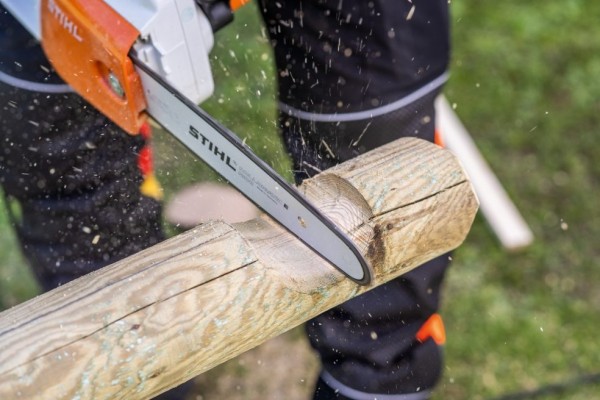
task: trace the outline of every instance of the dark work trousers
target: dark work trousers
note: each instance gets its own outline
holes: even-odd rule
[[[298,182],[334,165],[401,137],[410,136],[433,141],[435,120],[433,102],[445,81],[449,52],[447,1],[364,0],[261,0],[260,6],[275,53],[279,87],[280,128],[294,162],[295,176]],[[414,336],[439,306],[440,285],[449,262],[447,255],[433,260],[399,278],[329,311],[307,323],[308,337],[322,360],[322,371],[315,389],[315,399],[427,399],[440,377],[442,366],[441,349],[432,338],[419,342]]]
[[[133,136],[126,134],[78,96],[53,72],[38,44],[0,5],[0,184],[11,206],[17,234],[23,252],[43,289],[49,290],[143,249],[162,240],[161,207],[158,202],[141,194],[142,175],[138,165],[138,155],[145,143],[141,135]],[[190,387],[189,383],[160,395],[159,399],[181,399]]]
[[[8,198],[18,203],[20,210],[17,214],[16,227],[24,252],[43,288],[47,290],[127,256],[161,240],[160,205],[155,201],[142,195],[139,189],[142,179],[138,164],[138,154],[144,144],[143,137],[127,135],[73,92],[51,69],[38,43],[9,15],[0,9],[0,169],[0,183]]]
[[[280,124],[299,181],[317,172],[402,136],[414,136],[432,140],[434,115],[432,102],[446,78],[448,49],[446,1],[418,2],[403,1],[318,0],[312,1],[265,0],[260,4],[275,51],[280,93]],[[122,133],[78,97],[69,93],[43,60],[38,59],[31,39],[16,41],[20,36],[2,20],[0,26],[0,78],[4,83],[0,89],[0,140],[5,141],[0,154],[0,181],[6,193],[22,207],[17,221],[20,240],[43,286],[48,289],[160,240],[159,204],[138,194],[141,177],[134,163],[142,141]],[[315,393],[315,398],[387,399],[425,399],[437,381],[441,370],[441,351],[431,339],[419,343],[414,336],[424,322],[438,309],[440,286],[448,259],[442,256],[404,276],[328,312],[307,324],[308,334],[324,365]]]

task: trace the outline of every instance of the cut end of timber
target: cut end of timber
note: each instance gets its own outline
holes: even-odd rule
[[[390,272],[399,275],[433,258],[456,248],[463,242],[475,216],[479,204],[469,180],[456,156],[434,144],[416,138],[403,138],[330,169],[303,183],[301,189],[308,198],[317,204],[324,214],[343,227],[359,246],[372,266],[374,279],[370,287],[376,286],[391,279]]]

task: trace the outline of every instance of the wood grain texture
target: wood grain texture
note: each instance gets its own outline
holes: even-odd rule
[[[452,155],[434,145],[415,139],[402,139],[325,172],[305,183],[300,190],[353,237],[373,266],[374,280],[370,286],[357,286],[266,216],[231,226],[221,222],[210,222],[0,314],[0,398],[47,399],[131,399],[152,397],[282,333],[342,302],[402,274],[430,259],[456,247],[465,239],[479,205],[460,166]]]

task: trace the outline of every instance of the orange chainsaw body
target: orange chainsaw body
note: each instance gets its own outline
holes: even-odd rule
[[[140,79],[128,54],[133,44],[139,36],[139,32],[102,0],[41,0],[41,19],[42,45],[47,56],[58,74],[81,96],[128,133],[137,134],[145,120],[145,99]]]

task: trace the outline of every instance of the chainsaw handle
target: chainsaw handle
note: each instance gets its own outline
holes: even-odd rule
[[[206,15],[214,32],[219,30],[228,24],[233,21],[233,12],[249,2],[251,0],[195,0],[198,5]]]

